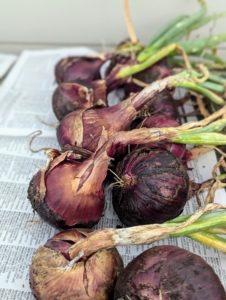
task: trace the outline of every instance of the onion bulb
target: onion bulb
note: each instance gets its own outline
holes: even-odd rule
[[[30,270],[30,286],[33,294],[37,300],[93,300],[108,300],[112,299],[115,282],[123,267],[123,263],[121,257],[116,248],[104,249],[98,251],[92,255],[80,258],[76,257],[70,257],[69,248],[80,240],[85,239],[89,232],[85,230],[76,230],[74,229],[61,232],[52,237],[46,244],[38,249],[34,256]]]
[[[220,208],[225,210],[226,207],[216,203],[208,204],[197,211],[192,215],[185,215],[183,220],[175,219],[170,224],[166,223],[162,225],[157,224],[137,226],[117,229],[113,228],[106,228],[94,231],[89,233],[83,229],[81,230],[70,230],[57,234],[44,245],[39,247],[33,258],[30,270],[30,286],[35,297],[39,300],[63,300],[68,299],[81,300],[96,299],[100,300],[105,299],[112,299],[112,289],[114,282],[121,270],[122,266],[121,260],[114,246],[143,245],[147,245],[167,237],[188,236],[200,233],[200,227],[203,231],[207,230],[220,228],[225,225],[226,215],[225,211],[219,211]],[[220,248],[226,251],[224,243],[217,243],[215,238],[213,245],[216,249]],[[206,238],[200,240],[205,244]],[[108,252],[102,251],[109,248]],[[143,276],[147,275],[144,271]]]
[[[164,80],[157,81],[144,89],[138,94],[133,95],[128,99],[121,102],[113,106],[105,108],[85,109],[77,110],[68,114],[60,123],[57,129],[57,137],[59,144],[62,148],[66,145],[81,147],[93,152],[97,151],[97,147],[103,128],[107,131],[109,137],[110,136],[117,132],[121,131],[128,130],[132,121],[136,117],[139,110],[146,102],[151,101],[156,94],[165,89],[174,77],[169,77]]]
[[[180,160],[172,153],[166,149],[145,147],[134,150],[129,154],[117,165],[116,172],[120,179],[115,184],[113,188],[113,205],[116,212],[120,219],[125,225],[129,226],[156,223],[161,223],[174,218],[182,212],[189,196],[189,178],[186,170]]]
[[[96,106],[103,107],[107,107],[106,91],[105,80],[99,80],[93,81],[91,82],[78,79],[76,83],[63,83],[59,84],[53,94],[52,99],[52,107],[55,114],[58,120],[62,120],[64,116],[73,111],[77,109],[85,108],[85,109]]]
[[[173,300],[179,299],[184,300],[208,300],[212,299],[221,300],[226,300],[226,294],[223,286],[219,278],[210,265],[201,257],[184,249],[174,246],[164,245],[166,246],[156,246],[145,251],[132,260],[121,273],[117,280],[114,295],[114,300],[125,300],[129,299],[133,300],[138,299],[143,300],[148,299],[157,300],[161,299],[166,300],[172,299]]]
[[[28,190],[28,198],[33,208],[43,220],[55,227],[65,229],[75,227],[93,227],[99,220],[103,212],[105,202],[103,189],[102,185],[106,175],[109,159],[102,154],[96,159],[92,156],[86,160],[81,162],[76,160],[70,152],[66,152],[62,154],[53,149],[48,151],[49,159],[45,167],[39,170],[33,177],[30,182]]]
[[[55,68],[55,75],[56,81],[58,84],[62,82],[74,82],[77,80],[89,80],[89,81],[102,79],[101,78],[100,71],[101,66],[105,63],[106,59],[106,58],[99,56],[84,56],[80,57],[69,57],[61,59],[56,65]]]

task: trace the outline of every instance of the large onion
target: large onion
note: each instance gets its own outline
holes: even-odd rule
[[[53,149],[48,152],[49,160],[45,167],[39,170],[33,177],[29,185],[28,192],[28,196],[33,208],[40,216],[43,220],[55,227],[64,229],[74,227],[92,227],[98,222],[103,212],[105,202],[104,197],[104,193],[102,185],[106,175],[109,159],[107,155],[100,155],[97,159],[91,157],[82,162],[75,160],[69,151],[62,154]]]
[[[33,295],[39,300],[67,300],[71,299],[82,300],[108,300],[112,299],[112,295],[116,279],[123,267],[122,259],[116,248],[104,249],[98,251],[92,255],[81,258],[81,259],[70,257],[69,248],[80,240],[84,239],[88,235],[88,231],[82,230],[77,230],[73,229],[59,233],[52,237],[44,246],[39,248],[34,256],[30,270],[30,284]]]
[[[144,300],[148,299],[157,300],[178,300],[212,300],[226,300],[226,294],[223,286],[219,278],[211,267],[203,258],[188,251],[174,246],[166,246],[156,246],[145,251],[131,261],[121,273],[116,283],[114,295],[114,300],[137,300],[135,299]]]
[[[147,147],[134,150],[129,154],[117,165],[116,172],[120,180],[117,185],[113,187],[113,205],[116,212],[122,222],[128,226],[138,225],[139,224],[162,223],[179,215],[183,210],[189,195],[189,177],[184,167],[174,154],[165,149],[159,148],[149,148]]]

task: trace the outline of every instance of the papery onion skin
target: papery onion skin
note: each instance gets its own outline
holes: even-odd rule
[[[73,229],[58,233],[48,241],[43,247],[39,247],[33,258],[31,267],[30,268],[30,286],[33,294],[37,300],[107,300],[111,300],[115,282],[123,267],[123,263],[121,257],[115,247],[113,248],[99,251],[89,257],[84,257],[70,266],[72,262],[68,252],[69,248],[78,241],[86,237],[89,232],[84,230],[77,230]]]
[[[189,192],[189,177],[184,167],[179,159],[174,154],[167,150],[162,148],[153,148],[145,147],[134,150],[129,154],[117,165],[116,172],[121,181],[117,185],[113,187],[113,206],[118,216],[123,223],[128,226],[157,223],[162,223],[179,215],[183,210],[188,198]]]
[[[96,160],[92,157],[82,162],[72,160],[67,158],[67,153],[59,155],[51,161],[47,167],[41,169],[35,174],[30,182],[28,190],[28,199],[29,199],[33,209],[37,212],[42,219],[54,227],[61,229],[66,229],[76,227],[92,227],[98,222],[102,215],[105,203],[105,198],[102,185],[106,175],[109,158],[105,153],[96,159]],[[97,182],[96,178],[100,179]]]
[[[68,114],[60,123],[57,129],[57,140],[62,149],[66,144],[83,148],[92,152],[96,151],[103,128],[107,131],[108,137],[120,131],[124,131],[128,130],[132,121],[136,117],[139,110],[145,103],[153,98],[160,91],[167,86],[168,82],[156,82],[139,93],[133,95],[129,98],[113,106],[105,108],[87,109],[88,110],[83,109],[77,110]]]
[[[97,80],[92,82],[81,80],[77,80],[76,83],[63,83],[59,84],[53,94],[52,99],[52,106],[54,113],[58,120],[62,120],[67,114],[77,109],[88,108],[96,106],[104,107],[108,106],[106,96],[106,88],[104,80]]]
[[[212,268],[203,258],[188,251],[175,246],[167,246],[156,246],[145,251],[132,260],[121,273],[116,283],[114,295],[114,300],[125,299],[137,300],[135,299],[144,300],[148,299],[157,300],[208,300],[226,300],[226,295],[222,283]]]
[[[84,110],[80,109],[70,113],[63,119],[57,129],[57,139],[60,146],[62,147],[67,144],[71,145],[75,145],[86,149],[92,152],[95,152],[103,129],[107,130],[109,136],[119,131],[127,130],[131,122],[135,117],[137,113],[136,109],[132,106],[130,98],[128,100],[114,106],[106,108],[100,108]]]

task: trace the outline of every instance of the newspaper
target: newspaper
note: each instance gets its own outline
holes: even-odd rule
[[[17,58],[17,56],[12,54],[8,54],[0,53],[0,80],[4,79],[3,78],[8,72],[12,66],[15,62]]]
[[[29,268],[34,252],[58,231],[54,228],[40,220],[39,216],[33,213],[31,206],[27,198],[27,191],[29,183],[34,174],[47,163],[44,151],[33,153],[29,150],[30,134],[37,130],[42,130],[43,134],[35,139],[32,145],[32,149],[39,149],[43,147],[59,148],[56,138],[55,128],[57,121],[52,111],[51,102],[53,92],[56,86],[53,71],[55,65],[63,56],[72,55],[95,54],[91,49],[81,48],[35,51],[24,51],[2,85],[0,91],[0,196],[0,300],[24,299],[34,299],[29,286]],[[226,255],[218,251],[187,238],[172,238],[153,243],[157,245],[168,244],[182,247],[202,256],[214,269],[219,276],[226,289]],[[211,171],[217,160],[213,151],[203,155],[189,164],[193,171],[189,171],[189,176],[197,182],[201,182],[212,177]],[[114,212],[111,202],[111,190],[106,188],[106,207],[103,216],[95,228],[123,226]],[[141,252],[154,245],[144,246],[118,247],[125,265]],[[183,213],[192,213],[199,207],[195,198],[189,200]],[[216,201],[225,204],[226,200],[224,188],[216,192]],[[204,199],[205,193],[200,196]]]

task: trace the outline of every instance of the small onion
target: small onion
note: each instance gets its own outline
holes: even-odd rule
[[[128,97],[132,93],[141,91],[143,87],[138,84],[131,81],[131,75],[123,78],[120,75],[120,71],[128,67],[133,66],[138,64],[137,60],[131,58],[123,53],[124,54],[116,54],[111,57],[111,62],[109,66],[106,71],[106,79],[105,77],[107,88],[108,93],[116,88],[120,86],[125,86],[125,96]],[[151,66],[142,71],[135,73],[132,78],[139,80],[142,84],[150,84],[155,81],[161,79],[165,78],[172,75],[172,68],[167,59],[162,59],[162,60]]]
[[[145,251],[132,260],[121,273],[117,280],[114,293],[114,300],[133,300],[137,299],[144,300],[148,299],[157,300],[161,299],[164,300],[208,300],[212,299],[217,300],[226,300],[226,294],[223,286],[219,278],[212,268],[204,259],[199,256],[179,247],[165,245],[167,246],[156,246]]]
[[[144,119],[141,123],[137,125],[137,128],[145,127],[148,128],[156,128],[173,127],[177,127],[181,125],[173,118],[167,115],[155,114]],[[147,143],[146,146],[151,147],[161,147],[166,149],[170,151],[175,154],[178,158],[182,159],[184,157],[186,149],[186,145],[182,144],[172,143],[170,143],[166,141],[161,141],[163,142],[153,143]],[[131,148],[134,149],[138,147],[143,147],[146,145],[138,145],[134,147]]]
[[[166,89],[164,89],[164,90],[157,94],[156,95],[153,99],[153,100],[146,103],[143,107],[141,111],[141,115],[143,111],[147,112],[145,113],[151,115],[156,114],[160,114],[165,115],[171,117],[175,119],[177,118],[177,111],[175,105],[175,101],[170,91]]]
[[[69,57],[61,59],[56,65],[55,68],[55,75],[56,81],[57,83],[66,82],[73,82],[77,80],[89,80],[89,81],[102,79],[101,78],[100,71],[101,66],[105,63],[106,59],[105,57],[93,56],[84,56],[80,57]]]
[[[82,300],[108,300],[112,299],[113,289],[117,278],[123,267],[123,263],[121,257],[116,248],[106,249],[100,250],[92,255],[80,258],[75,257],[70,257],[69,248],[74,245],[79,241],[87,237],[89,232],[83,229],[78,231],[74,229],[61,232],[52,237],[43,247],[39,247],[33,258],[30,270],[30,286],[33,294],[37,300],[63,300],[67,299]]]

